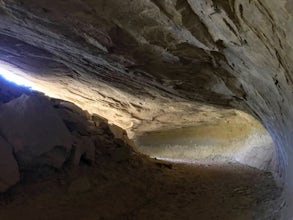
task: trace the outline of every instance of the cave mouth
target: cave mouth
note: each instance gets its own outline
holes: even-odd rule
[[[235,110],[234,114],[227,116],[216,121],[207,121],[200,125],[185,127],[174,129],[147,132],[136,137],[135,141],[137,150],[142,153],[156,159],[169,161],[179,163],[206,164],[219,164],[238,163],[263,170],[273,171],[273,167],[274,150],[275,146],[270,135],[260,122],[251,116],[241,111]]]
[[[32,82],[23,77],[12,70],[10,69],[6,69],[5,67],[1,67],[0,65],[0,76],[4,78],[6,80],[19,86],[20,86],[32,89],[32,90],[36,90],[36,86],[35,83]]]

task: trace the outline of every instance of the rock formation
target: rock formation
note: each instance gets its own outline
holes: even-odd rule
[[[10,187],[17,183],[19,180],[19,172],[18,165],[14,157],[12,148],[1,136],[0,138],[0,187],[0,192],[4,192]]]
[[[31,161],[38,160],[39,163],[49,165],[57,168],[61,167],[71,149],[72,139],[62,120],[46,98],[43,97],[22,95],[18,98],[0,106],[0,127],[1,133],[6,140],[13,146],[14,152],[20,163],[27,164],[31,163]]]
[[[161,131],[156,131],[148,132],[136,137],[136,143],[135,148],[142,152],[155,158],[160,158],[173,161],[201,164],[217,164],[234,163],[236,162],[260,169],[270,171],[274,169],[273,164],[274,156],[274,144],[269,134],[258,121],[243,112],[235,111],[235,114],[224,118],[215,122],[211,121],[201,125]]]
[[[18,220],[20,215],[23,220],[45,219],[43,220],[80,219],[94,220],[101,219],[234,219],[250,218],[259,220],[279,217],[278,209],[280,202],[280,191],[274,183],[271,173],[227,161],[223,164],[215,166],[211,164],[198,166],[175,164],[158,160],[153,160],[135,151],[136,146],[133,141],[129,140],[124,130],[115,125],[110,125],[105,119],[82,110],[74,104],[63,100],[49,98],[40,93],[23,89],[24,93],[19,93],[17,85],[2,82],[5,94],[10,94],[0,106],[1,123],[0,134],[0,219]],[[230,152],[228,144],[221,153]],[[261,160],[251,162],[262,162],[263,155],[259,154]],[[212,206],[215,212],[209,212]],[[152,140],[159,143],[154,137]]]
[[[10,85],[1,78],[1,83],[5,89],[4,96],[7,92],[12,95],[8,100],[0,105],[0,148],[1,152],[0,169],[0,192],[4,192],[20,180],[23,181],[20,177],[25,175],[28,179],[32,178],[33,173],[45,175],[51,171],[77,167],[82,163],[90,165],[95,163],[97,157],[111,157],[114,162],[120,162],[130,158],[131,152],[124,141],[119,139],[115,139],[106,120],[95,115],[91,115],[81,109],[72,103],[56,99],[51,99],[38,92],[29,91],[27,88],[22,90],[28,94],[22,93],[18,93],[16,85]]]
[[[292,86],[293,52],[292,16],[293,4],[290,0],[167,0],[96,0],[46,1],[32,0],[20,1],[0,0],[0,66],[26,78],[36,84],[39,90],[53,97],[72,102],[91,113],[98,114],[112,123],[126,130],[130,138],[150,131],[201,125],[209,121],[217,121],[234,113],[233,107],[246,112],[257,118],[269,132],[275,144],[275,155],[273,163],[273,171],[275,178],[283,188],[283,206],[279,208],[284,220],[292,219],[293,195],[293,175],[292,126],[293,114],[291,106],[293,102]],[[80,155],[91,155],[90,150],[79,150]]]

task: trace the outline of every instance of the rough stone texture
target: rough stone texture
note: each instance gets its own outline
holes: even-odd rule
[[[19,179],[19,176],[18,165],[14,157],[12,148],[1,136],[0,138],[0,192],[4,192],[5,191],[10,187],[17,183]]]
[[[184,124],[191,124],[202,123],[207,120],[214,119],[230,114],[229,110],[220,110],[213,106],[209,106],[199,103],[208,98],[210,103],[218,104],[222,103],[227,104],[233,97],[223,80],[208,74],[213,71],[222,78],[228,77],[229,73],[218,66],[209,65],[210,56],[200,49],[194,48],[188,49],[188,44],[170,41],[170,45],[178,43],[178,55],[182,53],[183,62],[171,63],[162,59],[161,54],[166,50],[162,56],[169,56],[168,48],[163,50],[162,46],[146,42],[143,37],[133,36],[132,31],[122,27],[117,21],[108,22],[97,14],[92,14],[87,11],[77,16],[83,5],[73,1],[70,8],[66,7],[69,17],[64,20],[63,15],[65,4],[27,1],[23,4],[3,2],[3,8],[16,8],[7,10],[8,15],[3,14],[1,25],[5,32],[1,39],[1,60],[16,65],[27,74],[28,79],[39,83],[38,87],[50,95],[73,102],[93,113],[97,113],[112,122],[129,131],[133,130],[141,132],[154,129],[173,127],[180,127]],[[23,24],[25,10],[18,15],[14,15],[19,8],[28,7],[29,11],[36,9],[39,3],[46,9],[49,5],[57,9],[56,14],[44,13],[41,8],[42,13],[36,15],[41,21],[43,16],[47,17],[45,23],[29,19]],[[96,47],[100,38],[111,41],[106,53]],[[139,6],[142,10],[149,5],[160,15],[160,11],[156,5],[150,2],[146,3],[140,2]],[[116,13],[115,7],[120,8],[124,6],[112,3],[116,6],[107,8],[111,13]],[[144,14],[151,21],[157,23],[153,17],[153,12]],[[100,8],[103,1],[94,3],[93,9]],[[19,30],[23,30],[21,39],[15,36]],[[10,16],[22,17],[18,19],[12,18],[14,24],[10,24]],[[216,95],[218,90],[227,94],[223,96]],[[160,18],[165,22],[168,18],[161,14]],[[53,28],[50,24],[49,19],[54,17]],[[30,34],[36,29],[40,29],[40,33]],[[173,25],[172,34],[176,34],[176,27]],[[67,22],[74,24],[74,28],[67,26]],[[127,12],[123,11],[118,13],[123,17]],[[29,43],[24,39],[28,33]],[[149,38],[158,38],[151,33]],[[154,31],[161,29],[158,24]],[[229,81],[234,81],[233,77],[229,76]],[[133,31],[141,32],[138,27]],[[92,40],[86,40],[90,35]],[[57,16],[59,12],[63,16]],[[131,20],[137,20],[131,16]],[[111,16],[101,14],[100,16]],[[123,22],[128,23],[124,18]],[[93,27],[97,27],[96,31]]]
[[[4,192],[20,180],[22,184],[24,179],[32,179],[36,176],[41,175],[46,175],[52,171],[52,167],[59,171],[66,168],[75,168],[81,165],[94,165],[97,155],[104,155],[114,161],[121,162],[130,158],[131,153],[129,149],[125,149],[125,143],[128,139],[124,138],[125,142],[121,141],[115,139],[106,120],[95,115],[93,116],[79,108],[75,104],[61,100],[49,98],[40,93],[32,91],[26,88],[21,88],[0,78],[0,85],[2,85],[0,92],[1,99],[4,103],[0,105],[0,134],[9,142],[6,142],[0,135],[0,175],[0,192]],[[116,130],[122,131],[122,129],[115,126]],[[25,177],[20,179],[20,174]],[[117,146],[117,150],[113,149]]]
[[[95,160],[95,149],[94,140],[92,140],[92,135],[103,134],[102,130],[98,129],[99,125],[98,123],[97,125],[91,120],[92,118],[88,113],[83,111],[72,103],[60,100],[52,100],[54,108],[55,108],[59,115],[70,132],[73,138],[73,155],[72,161],[74,165],[79,165],[81,159],[90,162],[88,163],[93,163]]]
[[[292,123],[293,119],[292,68],[293,62],[292,1],[288,0],[248,0],[136,0],[132,1],[100,0],[45,1],[35,0],[18,1],[2,0],[0,4],[0,58],[7,67],[7,63],[16,67],[30,80],[40,83],[40,89],[56,97],[71,101],[93,113],[97,113],[123,128],[136,133],[171,127],[178,127],[203,123],[207,120],[215,120],[231,113],[226,109],[218,109],[214,105],[239,108],[256,116],[269,131],[276,145],[275,172],[285,184],[284,199],[284,220],[291,219],[293,213],[287,212],[293,208],[293,176]]]
[[[0,131],[3,136],[13,147],[16,156],[19,162],[24,166],[28,165],[35,162],[52,166],[58,168],[62,166],[71,148],[72,138],[69,132],[47,98],[39,95],[31,95],[33,96],[22,95],[20,97],[0,106]]]
[[[20,182],[6,192],[0,194],[0,219],[18,220],[21,213],[22,220],[83,219],[91,220],[104,219],[169,219],[206,219],[210,220],[227,219],[239,220],[246,219],[261,220],[278,219],[279,214],[278,210],[280,190],[275,186],[271,173],[235,164],[207,165],[193,166],[182,164],[175,164],[151,159],[134,151],[133,147],[128,144],[130,141],[123,130],[116,125],[108,124],[106,119],[94,115],[90,115],[73,104],[62,100],[48,98],[36,92],[13,99],[19,95],[18,90],[11,85],[12,90],[4,92],[11,95],[10,101],[2,106],[5,106],[12,102],[16,102],[25,98],[43,98],[54,107],[53,111],[60,116],[68,130],[74,138],[73,147],[61,169],[52,169],[37,165],[27,169],[20,164]],[[240,131],[231,131],[228,135],[223,132],[213,134],[225,138],[235,136],[245,133],[251,126],[251,121],[242,122]],[[58,154],[50,153],[51,159],[58,159]],[[1,163],[5,160],[0,160],[0,170],[4,168]],[[43,116],[43,111],[35,114]],[[228,128],[235,126],[235,121]],[[258,123],[256,127],[262,127]],[[9,179],[9,175],[4,177]]]

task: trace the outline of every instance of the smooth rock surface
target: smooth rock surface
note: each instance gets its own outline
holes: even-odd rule
[[[211,121],[202,125],[191,127],[185,127],[178,129],[174,129],[155,131],[146,133],[136,138],[136,149],[141,152],[154,158],[184,163],[207,164],[212,164],[239,163],[260,169],[269,171],[273,171],[272,161],[274,160],[274,152],[275,146],[269,134],[259,122],[252,117],[242,112],[236,111],[234,115],[228,116],[216,122]]]

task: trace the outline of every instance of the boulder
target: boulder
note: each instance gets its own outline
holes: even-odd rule
[[[48,165],[59,169],[63,164],[67,156],[71,149],[72,143],[72,139],[71,135],[58,114],[46,97],[35,94],[30,96],[26,95],[23,95],[18,98],[0,106],[0,131],[4,138],[13,146],[15,154],[20,166],[28,166],[35,163],[44,165]]]
[[[56,108],[56,110],[62,119],[64,123],[70,132],[74,132],[75,131],[81,135],[85,135],[83,136],[89,135],[88,128],[87,130],[88,124],[88,120],[84,111],[73,104],[69,103],[69,104],[66,102],[62,102],[58,107],[54,107]],[[61,105],[64,104],[65,106]]]
[[[102,132],[96,127],[94,122],[90,120],[91,118],[88,112],[84,111],[80,108],[72,103],[59,100],[52,100],[56,102],[55,103],[54,107],[62,119],[64,123],[73,136],[73,148],[72,156],[73,165],[79,165],[82,160],[86,161],[90,164],[94,163],[95,157],[95,146],[93,141],[90,137],[95,134]]]
[[[4,192],[5,191],[10,187],[17,183],[19,180],[19,176],[20,178],[19,172],[18,165],[14,157],[12,148],[1,136],[0,138],[0,192]]]

